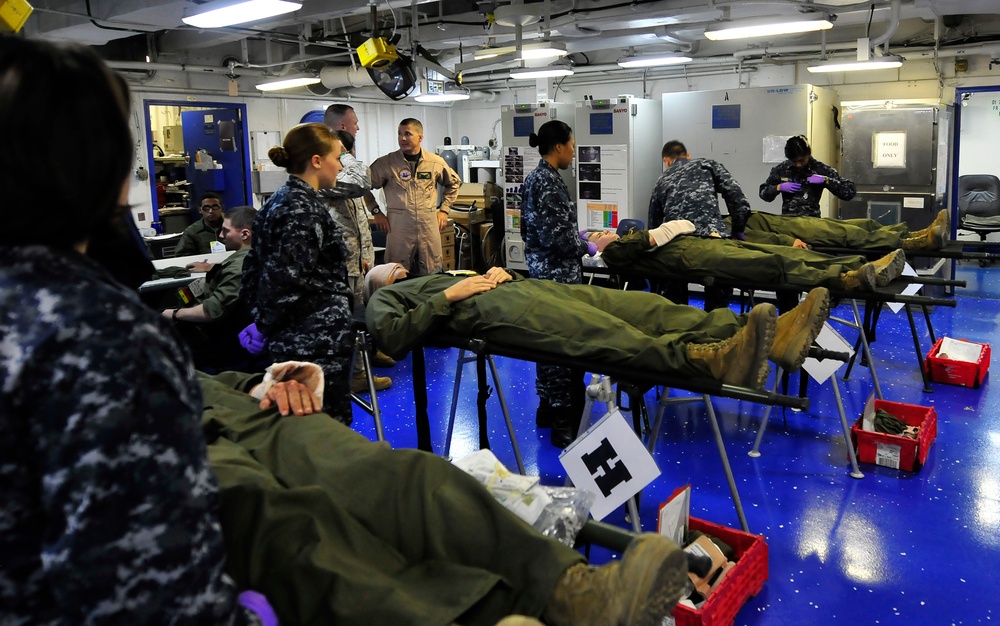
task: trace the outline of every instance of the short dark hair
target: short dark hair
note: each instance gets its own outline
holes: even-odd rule
[[[414,118],[404,118],[399,124],[399,126],[412,126],[416,128],[419,133],[423,134],[423,128],[422,123],[418,120]]]
[[[569,143],[573,135],[573,132],[569,125],[560,120],[551,120],[540,127],[537,134],[533,133],[529,134],[529,145],[532,147],[538,147],[540,155],[545,156],[557,145]]]
[[[314,123],[307,123],[295,126],[286,134],[282,145],[273,147],[268,151],[268,157],[274,164],[285,168],[288,173],[298,175],[304,173],[313,155],[325,156],[336,149],[340,149],[340,142],[335,133],[326,124]]]
[[[251,229],[258,210],[251,206],[237,206],[226,210],[224,214],[225,218],[229,219],[234,227],[238,229]]]
[[[335,133],[343,145],[344,151],[349,152],[354,148],[355,143],[355,139],[353,135],[345,130],[336,130]]]
[[[786,142],[784,149],[785,157],[790,160],[794,160],[806,156],[811,156],[811,148],[805,136],[801,135],[797,135],[789,138]]]
[[[345,104],[332,104],[324,111],[323,123],[332,128],[340,124],[347,112],[354,110],[352,106]]]
[[[90,48],[77,44],[55,44],[13,36],[0,36],[0,134],[4,146],[0,153],[0,188],[4,189],[4,199],[0,206],[0,245],[44,245],[65,250],[87,240],[128,209],[119,205],[120,195],[133,164],[134,146],[129,122],[130,104],[127,83],[110,69]],[[72,168],[66,166],[65,146],[87,146],[87,158],[77,160]],[[44,228],[38,224],[38,213],[27,208],[38,202],[40,193],[46,208]],[[73,94],[73,115],[66,115],[66,94]],[[86,192],[81,194],[81,180],[86,182]]]
[[[224,203],[220,194],[212,191],[208,191],[201,194],[199,201],[199,206],[207,199],[213,199],[218,200],[221,207],[225,210]]]
[[[688,152],[684,144],[677,140],[672,140],[665,143],[661,151],[661,158],[668,158],[675,159],[688,154]]]

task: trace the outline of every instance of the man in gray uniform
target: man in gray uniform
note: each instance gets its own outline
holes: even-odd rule
[[[422,274],[439,272],[443,267],[440,233],[447,227],[449,209],[458,196],[460,179],[441,157],[422,149],[423,126],[417,119],[407,118],[400,122],[397,135],[400,150],[378,158],[371,166],[371,183],[373,189],[384,189],[390,227],[385,257],[387,263],[398,262],[411,272]],[[438,205],[438,185],[444,187],[443,201]]]

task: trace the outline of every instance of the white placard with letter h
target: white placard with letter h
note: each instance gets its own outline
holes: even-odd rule
[[[624,503],[658,476],[660,472],[653,458],[620,411],[616,410],[603,417],[561,453],[559,459],[574,485],[594,494],[596,498],[591,510],[594,519],[601,520]]]

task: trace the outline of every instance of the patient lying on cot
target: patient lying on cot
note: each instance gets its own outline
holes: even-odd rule
[[[446,273],[409,278],[403,269],[393,264],[374,268],[366,278],[367,309],[366,323],[378,346],[393,357],[401,357],[415,346],[439,333],[486,340],[491,343],[562,356],[596,364],[603,363],[673,376],[714,379],[727,384],[760,389],[768,378],[768,358],[788,371],[798,370],[829,314],[829,292],[823,288],[814,289],[798,307],[779,317],[772,304],[760,304],[742,316],[724,308],[708,312],[685,305],[677,305],[656,294],[521,278],[494,266],[485,275],[461,278]]]
[[[836,256],[790,246],[762,244],[728,238],[694,236],[694,226],[686,220],[673,220],[653,229],[634,232],[608,244],[601,253],[601,259],[609,268],[636,272],[652,277],[676,278],[681,277],[696,281],[719,279],[738,283],[790,285],[806,288],[819,286],[846,291],[873,291],[888,284],[902,274],[906,259],[903,250],[896,250],[869,264],[864,257],[856,255]]]
[[[202,424],[210,463],[219,484],[221,522],[226,548],[226,571],[240,587],[261,591],[284,625],[393,626],[492,626],[510,614],[540,617],[553,626],[660,625],[679,598],[687,580],[688,562],[683,551],[665,537],[647,533],[634,540],[620,561],[601,567],[589,567],[580,553],[555,540],[544,537],[498,503],[477,480],[438,456],[417,450],[393,450],[370,441],[320,410],[323,371],[313,364],[295,364],[287,377],[271,388],[260,402],[246,392],[260,391],[258,376],[227,372],[213,377],[199,374],[203,400]],[[513,623],[542,625],[528,618]]]
[[[940,250],[947,242],[950,236],[950,214],[946,209],[941,211],[927,228],[911,231],[905,222],[886,226],[873,219],[836,219],[805,216],[789,216],[753,211],[748,219],[745,232],[746,240],[756,243],[787,245],[798,247],[837,247],[861,250],[888,250],[899,249],[915,253]]]

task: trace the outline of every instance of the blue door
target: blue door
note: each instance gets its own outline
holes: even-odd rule
[[[190,156],[187,171],[191,195],[192,208],[196,210],[202,193],[214,190],[222,196],[224,206],[231,207],[250,204],[247,189],[247,146],[243,145],[243,123],[239,109],[219,108],[181,112],[185,152]],[[206,156],[217,165],[209,170],[197,167],[198,160],[207,165]]]

